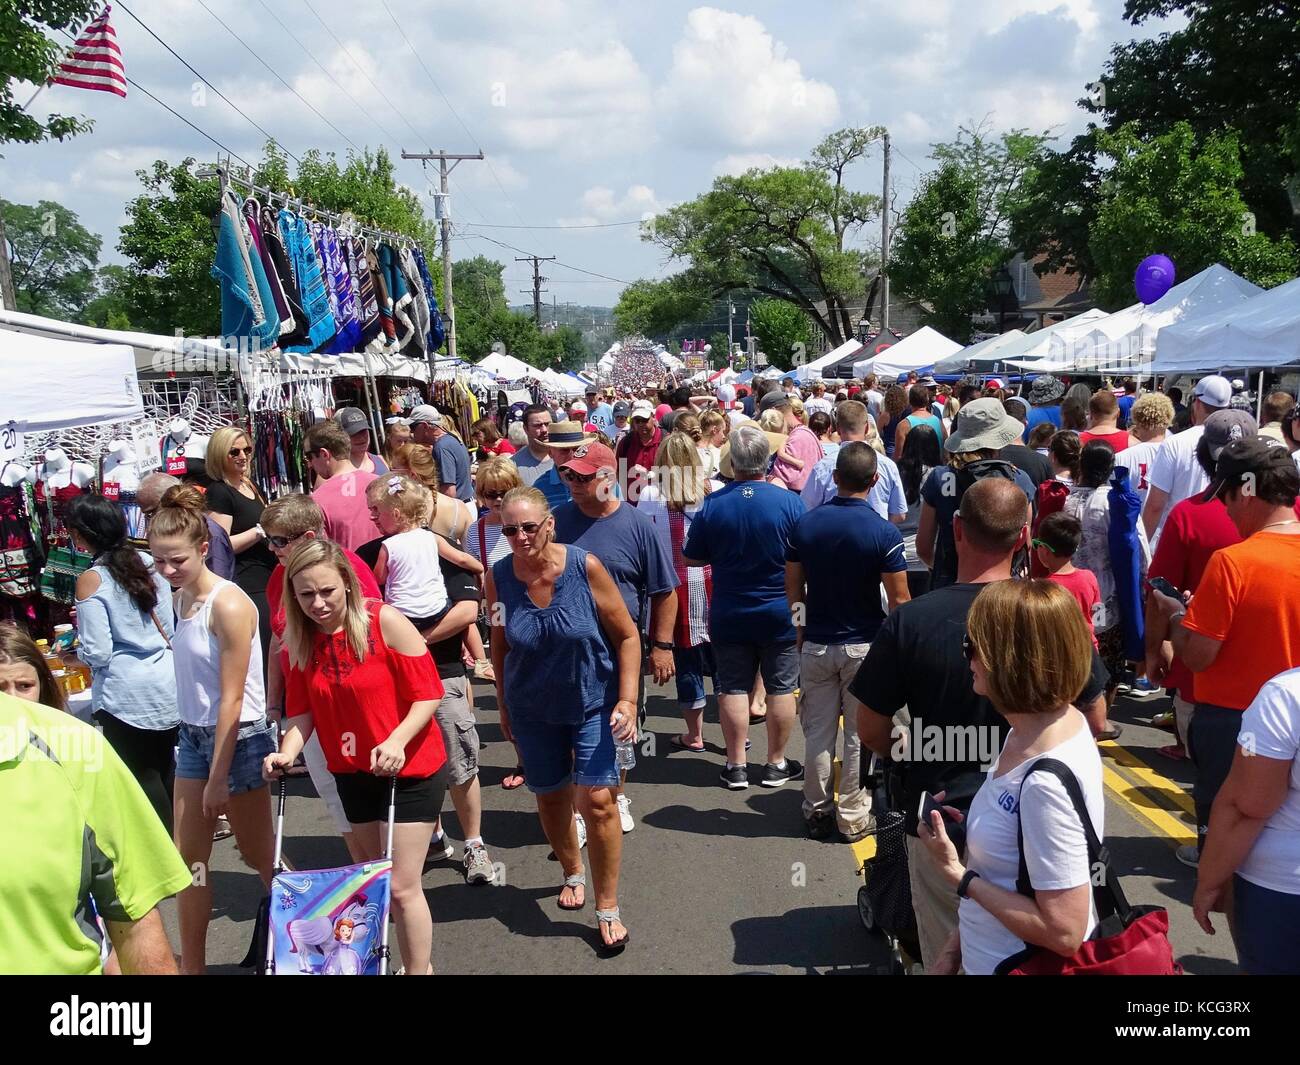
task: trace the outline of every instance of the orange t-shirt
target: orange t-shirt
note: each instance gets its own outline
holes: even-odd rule
[[[1182,625],[1223,644],[1211,667],[1194,674],[1193,692],[1195,701],[1245,711],[1268,679],[1300,665],[1300,536],[1265,531],[1217,551],[1210,559]]]

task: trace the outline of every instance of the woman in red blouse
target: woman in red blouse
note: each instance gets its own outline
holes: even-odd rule
[[[445,790],[445,748],[433,715],[444,690],[422,636],[402,614],[378,601],[365,599],[353,570],[339,546],[325,540],[309,540],[296,547],[286,564],[285,628],[283,644],[289,658],[285,707],[287,726],[278,752],[267,756],[263,770],[268,779],[289,768],[315,730],[356,840],[369,861],[383,857],[389,786],[386,778],[397,777],[391,896],[401,957],[407,974],[431,973],[432,919],[420,882]]]
[[[517,450],[509,441],[505,439],[495,421],[485,416],[472,424],[472,439],[476,447],[480,450],[482,458],[500,455],[514,454]]]

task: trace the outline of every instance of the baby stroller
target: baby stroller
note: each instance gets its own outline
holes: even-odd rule
[[[274,873],[270,894],[263,904],[266,911],[262,926],[266,937],[263,975],[387,975],[389,962],[388,925],[396,785],[396,776],[390,781],[387,844],[384,860],[325,870],[285,871],[281,860],[287,780],[282,774],[279,781]]]
[[[857,890],[857,905],[860,918],[867,931],[884,937],[890,953],[890,975],[906,974],[905,954],[914,961],[921,958],[910,888],[905,837],[905,819],[897,800],[902,788],[897,773],[873,755],[864,785],[872,790],[877,829],[875,855],[863,864],[864,884]]]

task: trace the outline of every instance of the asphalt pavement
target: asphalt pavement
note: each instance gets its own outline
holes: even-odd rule
[[[804,838],[800,783],[730,792],[717,779],[724,754],[713,699],[706,717],[706,753],[671,751],[668,740],[681,729],[672,686],[650,689],[647,726],[654,742],[641,748],[627,788],[637,828],[625,836],[619,902],[633,941],[621,957],[601,959],[593,903],[573,914],[555,906],[561,876],[545,842],[530,792],[502,790],[499,783],[516,759],[498,729],[492,687],[475,684],[480,736],[488,745],[480,754],[484,802],[483,835],[498,872],[498,885],[466,885],[459,861],[461,834],[448,799],[443,824],[457,848],[457,858],[430,864],[423,879],[434,920],[434,967],[439,974],[503,973],[556,974],[587,973],[889,973],[891,958],[884,941],[864,928],[855,905],[861,863],[875,848],[870,840],[853,845]],[[1167,762],[1154,752],[1172,738],[1147,722],[1169,699],[1120,700],[1112,717],[1127,725],[1119,744],[1105,744],[1107,840],[1131,902],[1167,906],[1176,956],[1190,974],[1236,972],[1235,954],[1225,928],[1210,938],[1192,921],[1190,901],[1195,875],[1173,856],[1177,844],[1191,840],[1188,764]],[[215,844],[210,876],[215,906],[208,939],[209,972],[236,973],[249,945],[262,886],[229,839]],[[350,860],[308,778],[292,780],[286,815],[286,855],[299,870],[345,865]],[[756,779],[766,751],[765,728],[752,728],[751,779]],[[162,913],[174,946],[178,942],[174,902],[167,901]],[[802,732],[795,728],[788,754],[803,762]]]

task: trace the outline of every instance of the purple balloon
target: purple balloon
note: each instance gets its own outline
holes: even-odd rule
[[[1137,267],[1134,277],[1136,294],[1142,303],[1148,305],[1154,303],[1166,294],[1175,283],[1175,266],[1169,258],[1162,254],[1153,254],[1144,259]]]

